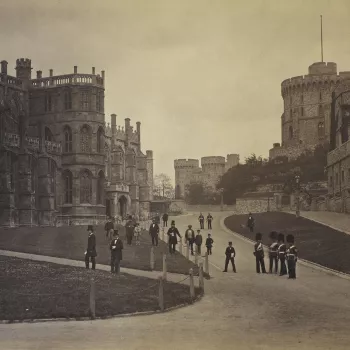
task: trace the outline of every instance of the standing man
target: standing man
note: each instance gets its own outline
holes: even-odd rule
[[[198,231],[197,229],[197,234],[195,238],[195,242],[197,249],[198,256],[199,255],[201,255],[201,250],[202,240],[203,242],[202,236],[199,229]]]
[[[286,261],[286,253],[287,249],[285,243],[284,244],[285,239],[284,234],[280,233],[279,235],[278,233],[278,245],[279,243],[278,252],[278,258],[280,262],[280,276],[283,276],[287,274]]]
[[[162,218],[163,220],[163,227],[167,227],[168,218],[168,214],[166,213],[164,213]]]
[[[256,236],[256,243],[254,246],[254,254],[256,258],[256,272],[259,273],[260,273],[260,268],[261,266],[262,273],[266,273],[264,259],[264,252],[262,242],[262,235],[261,233],[257,233]]]
[[[211,214],[209,212],[207,216],[208,230],[210,229],[211,231],[212,227],[212,222],[213,218]]]
[[[254,231],[255,221],[251,213],[249,213],[247,222],[247,226],[250,230],[250,232],[253,232]]]
[[[96,248],[96,238],[93,231],[93,227],[92,225],[88,225],[88,229],[87,230],[89,234],[88,239],[87,249],[85,253],[85,261],[86,269],[89,269],[89,264],[91,258],[92,267],[92,270],[95,270],[96,263],[96,259],[95,259],[97,255]]]
[[[208,234],[208,238],[206,239],[206,243],[207,251],[208,255],[212,255],[212,247],[214,242],[212,238],[211,239],[211,234]]]
[[[188,225],[188,228],[185,233],[185,239],[187,244],[189,244],[191,251],[191,255],[194,255],[193,246],[195,239],[195,234],[193,230],[192,229],[192,225]]]
[[[225,268],[223,272],[227,272],[227,270],[230,260],[233,268],[233,272],[236,273],[235,260],[234,262],[235,256],[235,250],[233,246],[232,247],[232,242],[228,242],[229,246],[226,249],[225,253],[226,257],[225,264]]]
[[[202,213],[200,213],[199,218],[198,217],[200,225],[200,229],[204,229],[204,217]]]
[[[169,250],[170,254],[171,254],[175,253],[176,249],[177,241],[177,237],[178,235],[181,239],[182,237],[178,230],[175,226],[175,221],[171,221],[171,226],[168,231],[167,234],[169,238]]]
[[[277,232],[273,231],[270,234],[270,238],[272,242],[269,247],[269,263],[270,261],[269,268],[269,273],[272,273],[273,268],[273,264],[275,264],[275,268],[274,271],[276,275],[278,271],[278,249],[279,245],[277,241]]]
[[[107,239],[111,240],[112,238],[112,237],[114,230],[114,225],[112,221],[111,217],[109,217],[108,220],[105,225],[106,237]]]
[[[132,244],[133,235],[134,231],[134,223],[132,218],[129,214],[125,227],[126,232],[126,236],[127,244],[130,245]]]
[[[111,273],[113,273],[118,274],[120,267],[120,262],[122,259],[123,242],[122,241],[119,237],[118,230],[114,230],[113,237],[113,238],[110,244],[111,256]]]
[[[296,279],[296,264],[298,256],[298,251],[295,245],[294,244],[294,236],[290,234],[287,237],[288,248],[287,251],[287,259],[289,279]]]
[[[149,233],[152,239],[152,245],[154,246],[158,246],[158,242],[159,228],[158,224],[156,223],[156,219],[154,219],[153,218],[152,223],[149,229]]]

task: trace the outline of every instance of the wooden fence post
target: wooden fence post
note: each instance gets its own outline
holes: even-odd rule
[[[205,255],[205,271],[209,276],[209,265],[208,252],[206,252]]]
[[[158,277],[159,281],[159,306],[161,311],[164,311],[164,289],[163,280],[162,276],[160,276]]]
[[[155,264],[154,253],[154,248],[152,245],[150,252],[150,265],[152,272],[154,269]]]
[[[89,305],[90,311],[90,315],[91,319],[95,319],[95,299],[95,281],[93,277],[91,277],[90,280],[90,301]]]
[[[165,230],[163,226],[162,231],[162,240],[165,241]]]
[[[186,245],[186,259],[189,259],[189,243],[187,240]]]
[[[203,267],[203,262],[200,262],[199,265],[199,287],[202,291],[204,294],[204,284]]]
[[[167,261],[166,257],[167,258],[166,254],[163,254],[163,278],[166,282],[167,278]]]
[[[193,271],[192,267],[189,271],[190,279],[190,296],[192,302],[195,298],[195,293],[194,282]]]
[[[183,251],[182,242],[182,238],[179,238],[179,252],[181,255]]]

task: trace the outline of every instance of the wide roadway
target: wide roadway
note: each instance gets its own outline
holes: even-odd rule
[[[167,313],[148,316],[131,317],[89,322],[60,322],[29,324],[0,325],[0,344],[2,349],[102,349],[106,350],[113,349],[160,349],[164,350],[211,349],[350,349],[350,281],[318,270],[297,265],[297,280],[289,280],[284,277],[266,274],[256,274],[252,244],[242,240],[221,227],[220,221],[228,213],[215,213],[212,234],[214,241],[213,254],[210,258],[210,273],[212,277],[210,281],[205,281],[205,296],[203,300],[191,306]],[[228,241],[232,241],[237,253],[236,262],[237,274],[233,274],[231,266],[228,273],[223,273],[224,253]],[[188,223],[198,228],[198,212],[191,215],[174,218],[182,236]],[[209,230],[204,230],[204,240]]]

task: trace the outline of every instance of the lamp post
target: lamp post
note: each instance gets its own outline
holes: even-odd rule
[[[300,176],[298,175],[295,176],[296,192],[296,217],[300,217]]]
[[[223,211],[223,204],[224,206],[223,198],[223,194],[224,190],[225,189],[221,188],[219,190],[221,197],[221,199],[220,210]]]

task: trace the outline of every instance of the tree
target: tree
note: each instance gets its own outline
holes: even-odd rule
[[[174,188],[172,184],[171,178],[167,175],[163,173],[162,173],[155,175],[154,179],[153,192],[155,198],[162,199],[173,199],[174,197]]]
[[[196,205],[203,204],[219,204],[221,199],[221,194],[217,191],[216,191],[211,188],[204,185],[204,184],[200,182],[198,183],[192,183],[186,187],[186,195],[185,199],[188,204]]]

